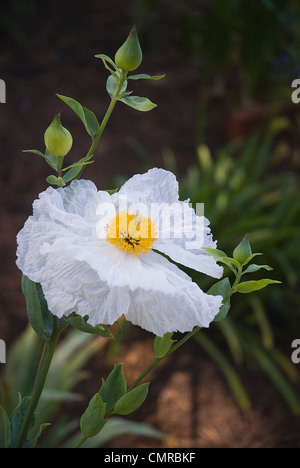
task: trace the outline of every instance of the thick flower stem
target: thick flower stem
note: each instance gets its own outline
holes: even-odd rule
[[[104,116],[98,131],[94,138],[91,146],[86,156],[87,157],[92,156],[94,153],[98,145],[100,139],[106,126],[118,99],[120,91],[126,79],[127,73],[128,72],[123,71],[122,72],[119,83],[116,89],[114,94],[111,99],[111,101]],[[78,179],[80,178],[85,167],[83,165],[82,169],[78,175],[77,178]]]
[[[30,404],[28,410],[24,419],[20,430],[15,448],[21,448],[23,443],[26,439],[28,430],[33,416],[40,399],[45,383],[53,356],[59,337],[67,325],[66,325],[54,331],[52,336],[50,340],[45,342],[34,384]]]

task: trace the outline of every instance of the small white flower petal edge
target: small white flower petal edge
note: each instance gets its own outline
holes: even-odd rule
[[[168,171],[154,168],[145,174],[135,175],[125,183],[118,193],[111,196],[106,191],[99,191],[91,181],[83,180],[74,181],[66,188],[53,189],[52,187],[41,193],[33,205],[33,212],[18,235],[17,264],[21,271],[33,281],[41,284],[50,311],[59,317],[75,312],[83,317],[88,316],[88,322],[92,325],[103,324],[110,325],[124,314],[129,321],[159,336],[172,331],[186,332],[192,330],[195,326],[208,327],[220,309],[222,302],[222,296],[212,296],[205,293],[180,269],[156,251],[162,252],[176,262],[217,278],[222,276],[222,268],[200,248],[190,250],[186,248],[184,238],[172,237],[174,230],[168,238],[158,236],[153,245],[155,251],[151,250],[144,255],[131,255],[113,245],[104,238],[99,238],[97,228],[99,221],[103,221],[107,213],[99,214],[99,206],[112,205],[117,208],[121,198],[126,196],[129,203],[142,205],[150,210],[152,203],[170,205],[178,209],[187,202],[178,201],[178,184],[174,175]],[[215,248],[216,244],[212,239],[207,219],[203,218],[200,223],[203,227],[202,246]],[[195,222],[196,216],[194,211],[191,220]],[[190,234],[189,241],[193,240]]]

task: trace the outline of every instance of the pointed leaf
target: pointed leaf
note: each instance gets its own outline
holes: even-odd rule
[[[261,279],[263,280],[254,281],[250,281],[244,282],[239,284],[234,287],[234,291],[242,293],[250,293],[254,291],[259,290],[265,287],[270,284],[278,284],[282,282],[274,280],[268,279]]]
[[[30,439],[24,442],[22,447],[25,448],[34,448],[37,442],[38,436],[39,438],[41,434],[45,428],[51,425],[50,423],[45,423],[41,424],[38,430],[37,434]]]
[[[113,371],[109,375],[106,381],[104,381],[100,390],[99,393],[102,399],[106,404],[106,413],[110,412],[119,399],[126,393],[127,389],[127,385],[123,369],[123,364],[122,363],[115,365]]]
[[[159,80],[165,77],[166,76],[165,74],[153,76],[146,74],[138,74],[136,75],[132,75],[128,76],[128,79],[135,80],[145,79],[152,80]]]
[[[157,358],[162,358],[167,354],[171,347],[174,341],[173,339],[172,341],[173,332],[168,332],[170,333],[166,333],[163,337],[156,336],[154,340],[154,351]]]
[[[110,75],[107,80],[106,85],[106,87],[107,91],[111,98],[113,97],[118,87],[118,82],[116,78],[114,76]],[[119,92],[119,95],[125,93],[127,86],[127,81],[125,80]]]
[[[80,426],[83,437],[87,438],[96,436],[101,430],[106,422],[105,417],[106,408],[106,404],[102,400],[98,392],[90,401],[88,407],[82,416],[80,422]]]
[[[57,177],[53,175],[51,175],[47,177],[46,180],[49,184],[54,185],[61,187],[64,187],[66,185],[64,179],[61,177]]]
[[[223,258],[227,257],[227,254],[224,252],[220,250],[211,248],[204,248],[204,247],[201,249],[208,253],[207,254],[211,256],[217,261]]]
[[[48,311],[47,303],[44,297],[41,286],[31,281],[27,276],[23,275],[21,285],[22,291],[25,297],[28,318],[31,326],[38,336],[45,340],[51,337],[53,330],[53,316],[49,310]]]
[[[13,412],[10,417],[11,435],[11,441],[8,447],[13,449],[16,445],[18,437],[21,427],[29,406],[30,405],[31,397],[27,396],[21,400],[16,408]],[[34,421],[33,417],[32,422],[30,428],[30,430]]]
[[[214,284],[206,293],[215,296],[220,295],[224,298],[223,299],[227,297],[231,290],[231,285],[228,277],[227,277],[223,279]]]
[[[88,128],[93,136],[95,136],[97,133],[99,129],[99,123],[94,113],[85,107],[83,107],[83,110],[85,115],[86,121]]]
[[[112,190],[104,190],[110,195],[112,195],[118,192],[119,190],[119,188]]]
[[[118,70],[118,68],[114,61],[107,55],[103,54],[99,54],[95,55],[96,58],[100,58],[104,64],[105,68],[106,66],[106,62],[110,64],[117,72]]]
[[[147,396],[148,392],[149,383],[145,383],[130,391],[121,397],[117,402],[114,408],[114,413],[117,414],[125,415],[129,414],[133,412],[142,405]]]
[[[129,96],[127,97],[118,99],[127,105],[137,110],[145,112],[149,111],[157,107],[157,105],[151,102],[148,98],[136,96]]]
[[[241,274],[252,273],[258,271],[261,269],[264,269],[268,271],[272,271],[273,269],[273,268],[267,265],[260,265],[252,264],[247,267],[247,269]]]
[[[214,321],[217,322],[218,322],[226,318],[230,309],[231,305],[231,304],[229,300],[224,304],[222,305],[217,315],[215,316]]]
[[[225,299],[230,293],[231,289],[231,285],[229,279],[226,277],[212,286],[207,293],[214,296],[220,295]],[[230,302],[229,300],[224,304],[222,305],[219,311],[214,320],[215,321],[219,321],[225,319],[230,309]]]
[[[81,167],[90,160],[93,156],[93,154],[86,156],[78,161],[62,169],[63,172],[75,167]]]
[[[69,106],[76,114],[80,119],[84,125],[87,132],[93,138],[97,132],[99,128],[99,124],[96,117],[94,113],[86,108],[83,107],[79,102],[72,98],[65,96],[57,94],[57,96]]]
[[[50,167],[57,171],[58,161],[57,157],[51,154],[49,150],[46,148],[44,157],[46,161]]]
[[[11,441],[11,432],[9,419],[7,414],[4,409],[4,408],[0,407],[0,448],[7,448]]]
[[[45,158],[45,154],[38,150],[30,149],[26,150],[22,150],[22,152],[27,153],[32,153],[40,156],[44,158]]]
[[[32,153],[40,156],[46,160],[46,161],[52,169],[57,170],[57,160],[56,156],[52,155],[46,148],[46,150],[45,154],[37,150],[30,149],[28,150],[22,150],[22,152],[27,153]]]
[[[67,183],[77,178],[81,172],[84,166],[88,165],[93,163],[93,161],[86,161],[88,162],[80,163],[82,164],[76,163],[74,164],[72,168],[69,169],[63,177],[64,182]]]
[[[78,316],[68,316],[67,321],[71,326],[80,330],[86,333],[87,333],[108,338],[114,339],[114,337],[107,326],[99,324],[100,325],[93,326],[87,323],[85,318]]]
[[[240,268],[240,263],[236,260],[234,258],[228,257],[223,257],[218,261],[220,262],[227,265],[228,266],[234,265],[237,269]]]
[[[257,256],[263,255],[263,253],[253,253],[253,254],[249,256],[243,264],[244,266],[248,264],[251,260]]]
[[[220,250],[211,248],[203,248],[201,249],[208,253],[207,254],[211,256],[218,262],[220,262],[227,265],[234,273],[235,271],[236,270],[233,268],[233,264],[236,268],[240,268],[240,265],[238,261],[230,257],[228,257],[226,253]]]

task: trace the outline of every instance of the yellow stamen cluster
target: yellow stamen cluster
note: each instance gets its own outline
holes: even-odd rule
[[[126,253],[138,255],[143,255],[150,251],[155,240],[157,240],[157,233],[155,225],[151,219],[140,214],[125,212],[119,212],[108,224],[106,229],[107,237],[107,241]]]

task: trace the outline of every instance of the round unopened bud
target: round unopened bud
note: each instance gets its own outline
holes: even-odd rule
[[[138,38],[135,26],[131,31],[128,37],[122,46],[118,50],[115,55],[115,62],[118,68],[127,71],[132,71],[136,69],[141,64],[142,60],[142,52]]]
[[[242,240],[238,246],[234,249],[233,254],[233,258],[239,262],[241,264],[242,264],[247,260],[250,255],[252,255],[252,251],[248,235],[245,235],[244,239]]]
[[[44,134],[44,140],[46,147],[53,156],[60,157],[64,157],[69,152],[71,148],[73,143],[73,139],[71,133],[67,129],[62,126],[60,119],[60,112],[54,118],[51,124],[46,130]]]

